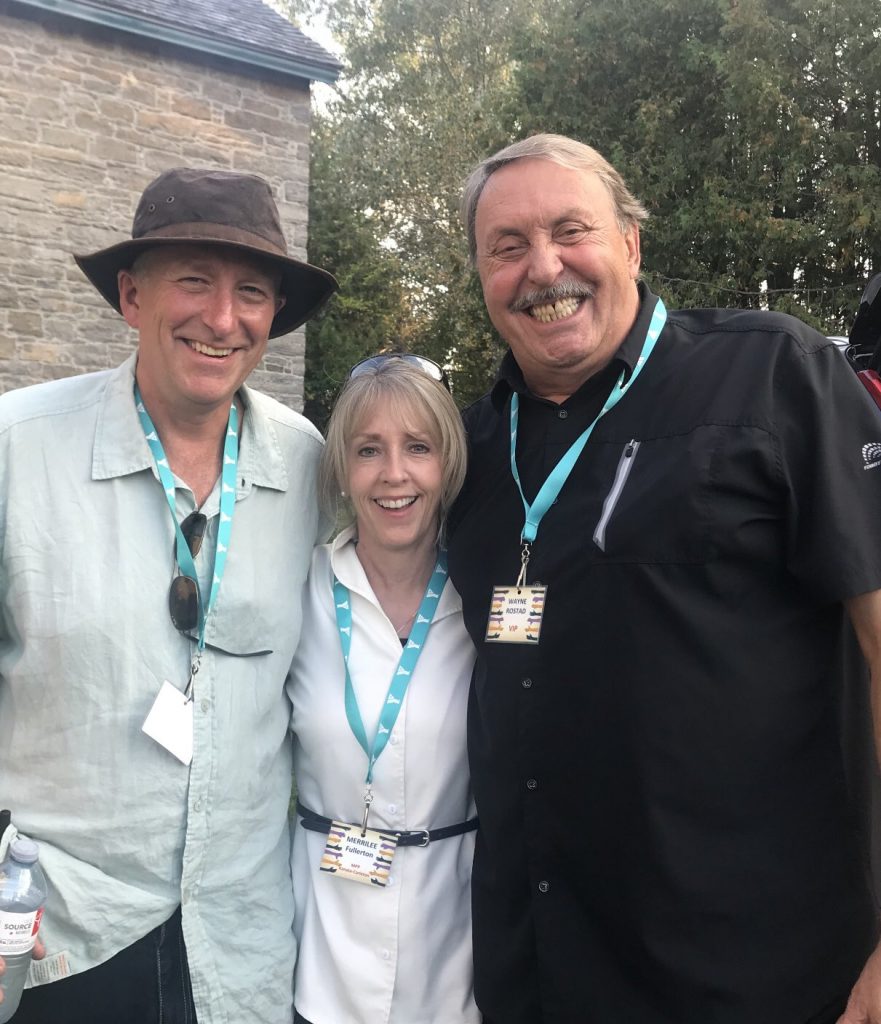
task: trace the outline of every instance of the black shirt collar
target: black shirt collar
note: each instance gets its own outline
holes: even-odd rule
[[[630,376],[642,351],[655,306],[656,297],[644,282],[637,282],[640,301],[640,309],[633,326],[619,347],[607,368],[585,382],[582,388],[592,390],[598,383],[596,378],[610,372],[616,380],[623,368],[625,383]],[[499,411],[503,409],[512,392],[533,397],[525,381],[521,370],[509,348],[502,361],[490,395],[494,407]]]

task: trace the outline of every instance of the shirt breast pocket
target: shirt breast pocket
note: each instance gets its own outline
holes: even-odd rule
[[[711,559],[714,553],[712,523],[713,513],[712,472],[718,440],[715,429],[707,425],[682,434],[651,438],[634,438],[625,443],[606,443],[597,463],[603,479],[598,486],[603,498],[598,510],[595,500],[589,519],[591,549],[597,562],[700,563]]]

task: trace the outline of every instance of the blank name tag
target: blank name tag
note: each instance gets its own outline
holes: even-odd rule
[[[359,825],[333,821],[329,829],[326,844],[319,867],[320,872],[378,887],[386,887],[392,860],[397,844],[397,836],[370,829],[363,832]]]
[[[547,586],[498,586],[494,588],[485,639],[485,642],[538,644],[545,605]]]
[[[185,765],[190,765],[193,754],[193,703],[177,688],[165,680],[142,727],[142,731],[155,740]]]

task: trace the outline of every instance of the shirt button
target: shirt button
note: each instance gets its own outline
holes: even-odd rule
[[[210,707],[210,703],[207,699],[203,699],[200,704],[201,710],[203,713],[207,713]]]
[[[397,805],[393,803],[390,803],[387,808],[389,813],[394,814],[397,812]]]
[[[386,949],[382,950],[382,958],[387,961],[390,959],[391,955],[390,951]]]
[[[387,883],[389,887],[391,887],[395,885],[395,877],[390,875],[387,880]]]
[[[194,804],[194,809],[196,812],[200,812],[203,806],[203,802],[201,798],[198,798]]]
[[[521,684],[524,689],[528,689],[532,687],[533,683],[532,678],[527,677],[521,680]]]
[[[537,789],[538,783],[536,779],[530,777],[526,783],[527,789],[532,790]]]
[[[391,736],[389,741],[391,745],[397,745],[398,741],[398,740],[397,736],[393,734],[392,736]]]
[[[539,892],[543,894],[548,892],[550,887],[548,881],[543,880],[538,883],[538,888]]]
[[[560,409],[558,412],[558,416],[560,419],[564,419],[568,417],[568,411],[565,409]]]

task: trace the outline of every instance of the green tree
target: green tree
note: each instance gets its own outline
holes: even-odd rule
[[[869,271],[881,265],[881,154],[878,135],[881,116],[881,46],[877,0],[814,0],[813,4],[771,0],[564,0],[548,9],[549,22],[542,36],[524,35],[518,52],[521,122],[523,130],[557,130],[589,142],[610,158],[653,214],[644,232],[644,264],[648,275],[674,303],[686,305],[738,305],[784,309],[829,330],[845,330]],[[571,59],[559,59],[562,39]]]
[[[315,259],[345,248],[353,220],[367,216],[375,253],[395,256],[400,270],[399,286],[408,313],[397,321],[396,340],[447,365],[457,400],[464,404],[484,391],[503,349],[488,321],[469,263],[458,219],[459,190],[465,174],[481,156],[507,141],[507,130],[497,117],[512,82],[511,52],[515,30],[536,20],[535,4],[527,0],[306,0],[299,11],[322,9],[344,52],[349,69],[343,84],[320,117],[313,176],[314,200],[310,205],[310,256]],[[344,343],[324,333],[322,345],[315,344],[322,324],[307,329],[307,367],[311,378],[316,358],[326,360],[329,345]],[[332,204],[319,195],[322,177],[328,173],[343,186]],[[362,270],[369,258],[367,250],[348,278],[354,294],[363,290]],[[383,303],[382,295],[374,295],[375,310]],[[398,310],[398,296],[390,296],[391,304]]]
[[[320,316],[307,325],[307,351],[304,387],[305,396],[304,413],[323,431],[336,395],[352,364],[382,349],[400,347],[406,337],[409,310],[405,300],[402,266],[397,254],[382,244],[382,230],[375,217],[352,201],[349,168],[336,158],[332,126],[319,116],[313,127],[311,166],[309,260],[336,275],[341,289]]]
[[[881,268],[881,37],[878,0],[292,0],[292,4],[323,10],[349,64],[342,87],[319,119],[313,173],[310,255],[336,268],[346,283],[339,316],[333,313],[307,331],[308,387],[325,388],[354,357],[398,341],[449,365],[457,398],[464,403],[485,390],[503,348],[490,326],[466,254],[457,214],[460,182],[477,160],[516,138],[538,131],[557,131],[590,143],[611,160],[650,209],[643,245],[645,275],[672,304],[781,308],[836,334],[846,330],[867,277]]]

